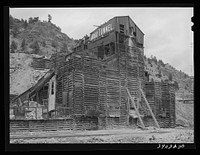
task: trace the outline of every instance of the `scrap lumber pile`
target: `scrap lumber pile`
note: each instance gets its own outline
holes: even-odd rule
[[[63,67],[65,62],[65,58],[66,54],[61,53],[57,54],[59,53],[54,53],[54,55],[53,53],[50,59],[51,60],[46,60],[45,65],[45,67],[50,69],[55,68],[57,70],[61,67]]]
[[[38,57],[33,57],[33,61],[31,63],[31,67],[33,67],[35,69],[45,69],[46,67],[45,59],[41,57],[37,58]]]

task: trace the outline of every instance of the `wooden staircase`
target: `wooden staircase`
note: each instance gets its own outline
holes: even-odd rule
[[[129,88],[126,88],[128,96],[132,103],[138,117],[141,124],[141,126],[144,130],[146,128],[139,112],[139,111],[138,107],[140,106],[137,106],[136,105],[133,95],[132,97],[128,89]],[[139,92],[141,96],[142,97],[143,97],[148,108],[148,110],[149,110],[152,117],[154,121],[157,128],[161,128],[160,127],[155,117],[149,104],[146,98],[142,89],[140,88],[139,87]],[[139,99],[138,97],[137,100],[137,105],[138,105],[139,101],[138,103]]]

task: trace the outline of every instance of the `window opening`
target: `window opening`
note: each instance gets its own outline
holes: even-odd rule
[[[54,93],[54,82],[52,82],[51,93],[52,96]]]
[[[120,24],[120,33],[124,33],[124,25],[122,24]]]
[[[102,46],[98,46],[98,49],[97,58],[103,60],[104,58],[104,49],[103,44]]]
[[[106,46],[105,44],[105,56],[107,57],[111,55],[109,45],[108,43]]]

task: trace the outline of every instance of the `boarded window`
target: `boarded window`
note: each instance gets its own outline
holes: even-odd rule
[[[120,33],[124,33],[124,25],[122,24],[120,24]]]

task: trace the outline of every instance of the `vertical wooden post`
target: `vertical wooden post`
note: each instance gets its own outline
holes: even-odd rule
[[[35,110],[36,114],[35,112],[36,116],[35,114],[37,120],[37,110],[39,102],[39,95],[37,90],[36,92],[37,102]]]
[[[128,104],[127,108],[128,106],[127,113],[128,113],[127,116],[127,124],[129,127],[129,123],[130,113],[130,101],[128,97],[128,103],[126,104]]]
[[[106,115],[105,119],[106,123],[106,129],[108,125],[108,123],[107,116],[108,118],[107,114],[108,116],[108,110],[109,106],[108,108],[107,97],[107,71],[105,69],[105,72],[106,76],[105,74],[106,78],[105,76],[106,82]]]

